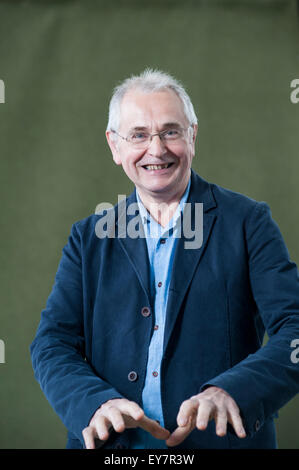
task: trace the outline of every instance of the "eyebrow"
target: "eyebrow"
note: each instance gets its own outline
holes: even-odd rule
[[[176,128],[181,128],[182,126],[177,122],[166,122],[168,123],[164,123],[161,127],[162,127],[162,129]],[[131,128],[129,132],[138,131],[148,131],[148,127],[144,126],[133,126],[135,127]]]
[[[163,127],[164,128],[181,128],[182,126],[177,122],[170,122],[163,124],[162,128]]]

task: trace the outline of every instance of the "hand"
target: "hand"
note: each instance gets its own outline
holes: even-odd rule
[[[236,403],[230,395],[220,388],[212,386],[202,392],[183,402],[178,413],[177,418],[178,427],[170,436],[166,441],[167,446],[175,446],[183,442],[195,427],[200,430],[205,430],[210,419],[215,419],[216,427],[216,434],[221,437],[227,434],[227,421],[232,425],[238,437],[243,439],[246,435],[240,415],[239,409]]]
[[[148,432],[154,437],[158,439],[165,440],[170,436],[170,432],[158,424],[157,421],[151,419],[144,415],[144,411],[134,402],[124,399],[111,399],[103,404],[94,414],[88,426],[82,432],[86,449],[95,449],[95,439],[99,439],[105,442],[109,437],[109,432],[112,428],[117,432],[121,433],[127,428],[134,428],[138,427],[142,428]]]

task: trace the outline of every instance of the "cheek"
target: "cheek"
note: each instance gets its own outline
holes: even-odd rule
[[[192,160],[193,154],[192,149],[190,146],[187,150],[186,146],[183,150],[182,148],[180,152],[179,150],[176,155],[182,165],[187,164]]]
[[[122,159],[122,165],[125,170],[130,173],[135,172],[139,169],[136,166],[137,161],[138,163],[138,157],[135,156],[131,154]]]
[[[130,154],[127,154],[127,155],[124,159],[125,164],[128,169],[138,169],[138,165],[136,168],[136,166],[143,156],[144,154],[144,152],[140,153],[140,151],[136,152],[130,152]]]

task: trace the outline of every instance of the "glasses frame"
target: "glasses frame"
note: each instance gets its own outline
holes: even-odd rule
[[[151,134],[149,134],[150,139],[144,146],[145,148],[149,146],[151,144],[153,136],[159,136],[160,140],[164,143],[165,142],[164,135],[172,129],[167,129],[157,133]],[[143,143],[137,144],[139,143],[134,143],[127,138],[129,137],[124,137],[114,130],[112,130],[110,131],[130,144],[134,146],[142,144]],[[194,127],[190,124],[187,128],[180,128],[181,131],[185,132],[189,130],[189,128],[190,128]],[[174,139],[174,141],[177,140],[179,139]]]

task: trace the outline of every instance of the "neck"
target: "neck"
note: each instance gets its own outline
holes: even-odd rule
[[[153,218],[164,228],[170,221],[174,214],[185,191],[188,184],[188,180],[182,189],[174,194],[165,193],[148,194],[139,189],[138,188],[138,193],[141,200],[144,206],[148,211]]]

